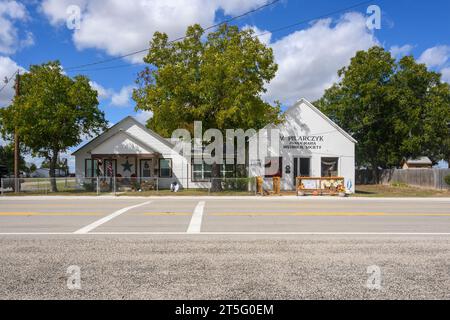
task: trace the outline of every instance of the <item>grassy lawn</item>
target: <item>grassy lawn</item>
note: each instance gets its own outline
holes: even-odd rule
[[[442,191],[431,189],[423,189],[415,187],[409,186],[403,186],[381,185],[356,185],[356,194],[353,195],[353,197],[450,197],[450,191]]]
[[[46,194],[44,190],[40,191],[27,191],[23,192],[15,193],[11,191],[7,192],[4,193],[3,196],[21,196],[25,197],[26,196],[97,196],[96,192],[87,192],[82,190],[78,191],[71,190],[63,191],[65,190],[59,191],[54,193],[49,191]]]

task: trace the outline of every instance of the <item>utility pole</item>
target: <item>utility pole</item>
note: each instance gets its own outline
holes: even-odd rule
[[[18,193],[20,188],[20,183],[19,181],[20,175],[19,158],[20,160],[19,137],[18,129],[16,126],[14,136],[14,166],[15,188],[15,192]],[[17,73],[15,87],[15,92],[16,98],[18,98],[20,94],[20,74],[18,70]]]

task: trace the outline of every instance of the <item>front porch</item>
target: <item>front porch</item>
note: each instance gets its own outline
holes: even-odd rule
[[[125,191],[133,191],[144,190],[146,191],[155,190],[159,185],[156,180],[165,179],[170,179],[172,176],[172,166],[171,159],[165,159],[158,153],[149,153],[147,154],[92,154],[88,161],[92,161],[91,167],[95,170],[92,176],[97,176],[102,178],[103,185],[110,184],[108,179],[113,177],[116,184],[116,190]],[[87,163],[86,168],[91,166]]]

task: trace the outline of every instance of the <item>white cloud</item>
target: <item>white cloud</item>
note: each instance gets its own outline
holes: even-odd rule
[[[236,15],[269,2],[269,0],[130,0],[126,1],[120,0],[44,0],[41,6],[42,11],[53,25],[64,25],[68,16],[66,10],[69,5],[78,5],[82,11],[80,29],[74,31],[73,40],[78,49],[94,48],[106,51],[109,55],[116,56],[143,49],[147,46],[154,32],[159,31],[167,33],[171,39],[184,35],[187,26],[198,23],[205,27],[214,24],[216,11],[222,9],[226,15]],[[144,54],[131,56],[127,58],[135,62],[141,61]]]
[[[0,75],[9,77],[13,74],[18,70],[24,73],[25,69],[20,66],[14,61],[7,57],[0,56]],[[13,78],[0,93],[0,108],[8,106],[11,102],[14,96],[15,92],[14,87],[15,81]],[[4,78],[0,78],[0,89],[4,84]]]
[[[119,92],[114,92],[111,97],[111,106],[120,107],[126,107],[130,106],[131,102],[131,97],[134,87],[135,86],[130,85],[129,86],[125,86],[121,88]]]
[[[151,111],[144,111],[140,110],[135,116],[136,119],[140,122],[144,124],[146,124],[146,123],[149,119],[153,117],[153,112]]]
[[[447,46],[444,45],[440,46],[436,46],[428,49],[424,51],[418,60],[421,63],[425,63],[428,67],[432,68],[433,67],[440,67],[442,66],[449,60],[450,56],[450,46]]]
[[[450,67],[446,68],[445,68],[440,71],[442,75],[442,80],[450,84]]]
[[[34,42],[32,34],[27,32],[24,39],[22,39],[14,22],[25,21],[28,19],[28,14],[24,5],[16,1],[0,0],[0,53],[7,54],[11,54],[15,53],[17,49],[32,45]]]
[[[269,45],[271,41],[272,34],[269,32],[265,30],[259,29],[259,28],[255,26],[246,25],[241,29],[252,29],[254,32],[254,36],[257,36],[261,43],[266,44],[264,45]]]
[[[91,84],[92,89],[96,90],[98,94],[98,98],[101,102],[101,100],[105,100],[111,97],[113,93],[114,92],[110,89],[107,89],[105,88],[101,85],[94,81],[90,81],[90,86]]]
[[[393,57],[397,59],[397,58],[401,58],[405,56],[409,55],[414,47],[411,45],[407,44],[400,47],[400,46],[395,45],[390,48],[390,51]]]
[[[333,25],[331,18],[318,21],[305,30],[297,31],[271,44],[279,68],[276,76],[268,86],[268,92],[263,97],[268,101],[278,100],[286,104],[292,104],[300,98],[304,97],[312,101],[321,97],[325,89],[329,87],[338,80],[337,71],[350,63],[350,59],[360,50],[365,50],[379,43],[374,36],[366,27],[366,18],[358,13],[349,13],[344,15]]]

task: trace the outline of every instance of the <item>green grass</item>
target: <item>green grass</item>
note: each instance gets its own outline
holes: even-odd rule
[[[188,189],[184,190],[180,190],[179,192],[172,192],[169,190],[150,191],[136,192],[128,192],[118,193],[118,196],[181,196],[239,196],[253,196],[256,194],[253,192],[237,191],[233,191],[211,192],[209,193],[207,189]]]
[[[450,197],[450,191],[442,191],[430,189],[424,189],[408,186],[401,184],[393,185],[356,185],[356,193],[351,196],[354,197],[438,197]],[[231,191],[213,192],[209,193],[207,189],[191,189],[181,190],[176,193],[163,189],[165,190],[154,191],[132,192],[133,191],[123,192],[118,192],[116,196],[137,196],[141,197],[158,196],[177,196],[181,197],[186,196],[241,196],[246,197],[251,196],[255,196],[254,192],[238,191]],[[41,195],[58,196],[97,196],[97,192],[91,192],[83,190],[75,190],[71,189],[63,190],[62,189],[55,193],[49,191],[45,192],[46,190],[21,192],[17,194],[13,192],[4,193],[4,196],[37,196]],[[295,195],[295,192],[283,192],[282,196]],[[103,192],[99,195],[114,195],[114,193],[107,192]]]
[[[402,184],[396,184],[392,185],[356,185],[356,192],[352,197],[450,197],[450,191],[443,191],[431,189],[424,189],[406,185]]]

